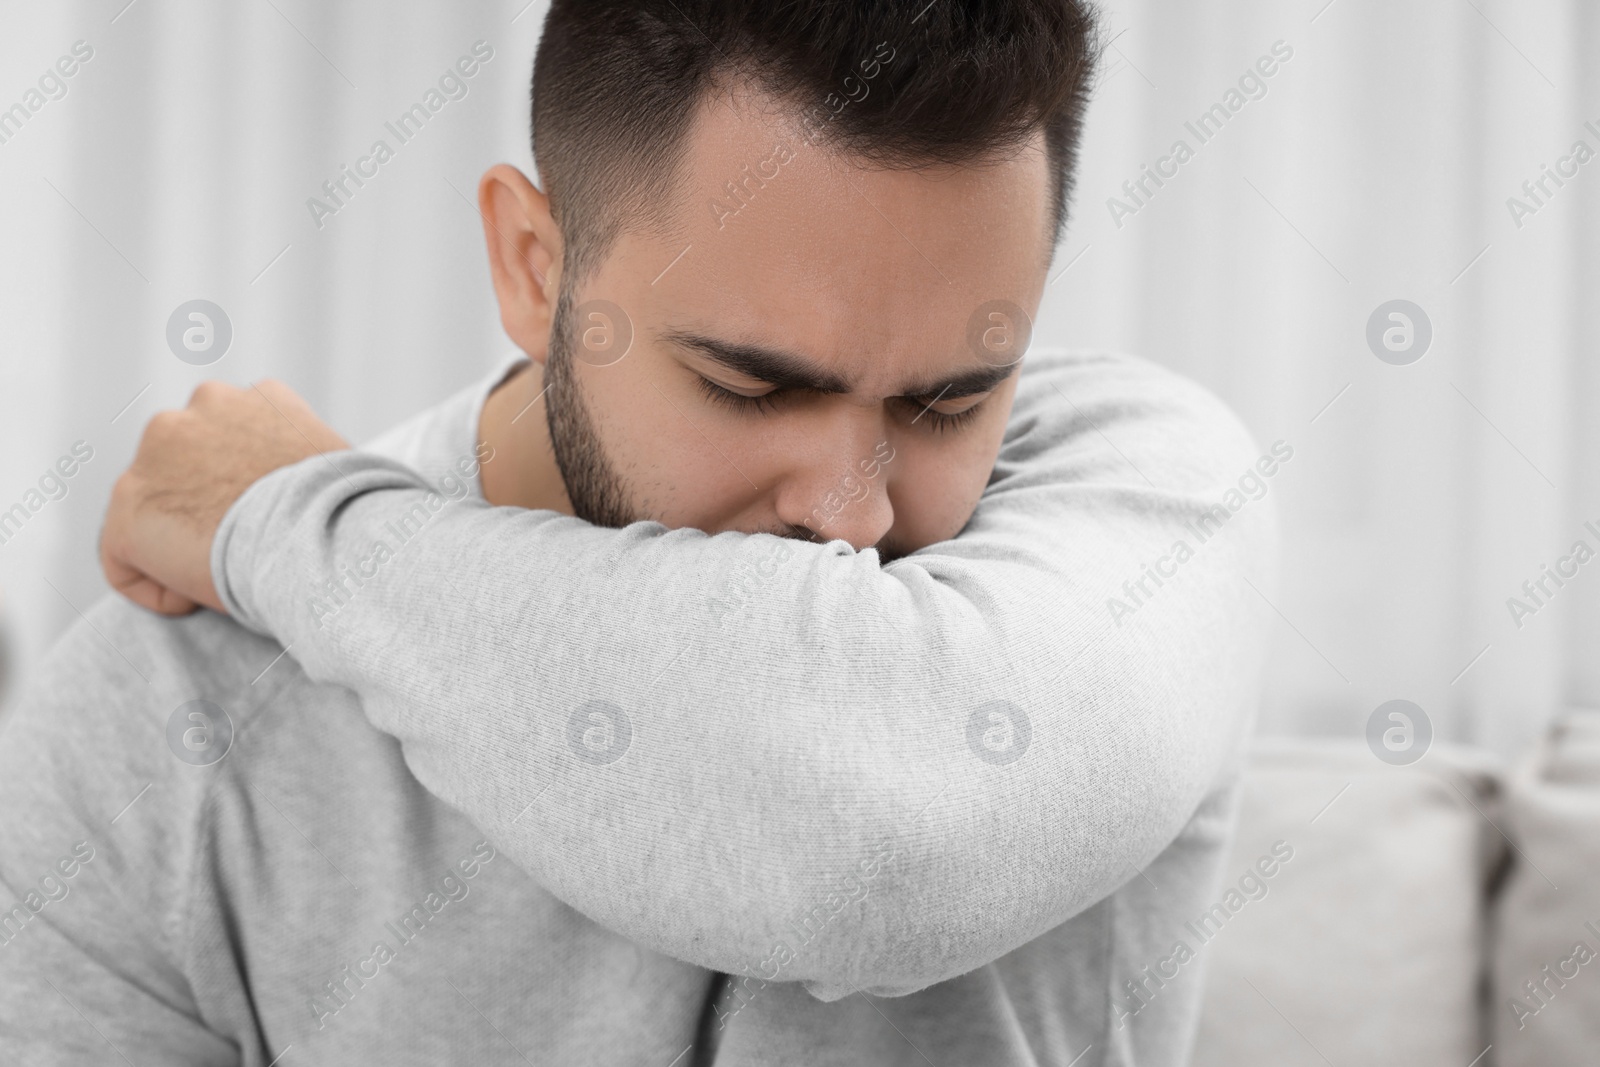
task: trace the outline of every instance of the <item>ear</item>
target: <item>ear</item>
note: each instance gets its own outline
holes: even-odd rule
[[[487,170],[479,182],[478,197],[488,256],[503,327],[510,338],[534,361],[544,364],[548,352],[549,334],[558,291],[562,239],[550,211],[549,200],[522,172],[507,164],[499,164]]]

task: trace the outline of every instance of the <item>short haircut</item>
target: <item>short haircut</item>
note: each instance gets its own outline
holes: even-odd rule
[[[723,81],[743,77],[794,109],[820,142],[875,165],[897,168],[970,163],[1024,144],[1042,129],[1053,178],[1051,228],[1052,246],[1065,222],[1082,121],[1098,52],[1094,9],[1083,0],[553,0],[537,52],[532,82],[532,137],[538,169],[565,243],[564,272],[574,283],[596,268],[624,226],[667,224],[690,125],[709,92]]]

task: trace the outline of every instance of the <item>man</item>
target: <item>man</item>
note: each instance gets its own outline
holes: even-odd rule
[[[1060,227],[1090,59],[1086,13],[1063,1],[907,6],[638,1],[554,5],[535,64],[534,129],[544,189],[499,166],[479,184],[492,276],[518,359],[358,454],[283,387],[201,387],[187,411],[156,417],[114,496],[102,553],[113,584],[158,613],[217,608],[170,621],[111,600],[64,640],[0,744],[0,871],[19,897],[44,873],[53,880],[0,946],[0,1047],[39,1062],[134,1062],[1179,1063],[1199,1009],[1199,965],[1169,969],[1184,921],[1203,910],[1219,871],[1259,664],[1271,513],[1229,487],[1269,463],[1214,398],[1133,359],[1020,351]]]

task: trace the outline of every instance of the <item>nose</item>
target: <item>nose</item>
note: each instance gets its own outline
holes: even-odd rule
[[[858,551],[876,544],[890,531],[894,517],[888,490],[890,468],[895,454],[879,419],[858,417],[845,426],[834,422],[825,438],[799,456],[783,473],[775,495],[779,518],[794,527],[811,530],[817,541],[844,540]]]

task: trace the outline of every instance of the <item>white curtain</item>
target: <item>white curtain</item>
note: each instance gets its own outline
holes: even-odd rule
[[[1600,552],[1600,436],[1588,415],[1600,399],[1593,345],[1600,160],[1577,162],[1574,142],[1600,153],[1600,12],[1587,0],[1322,0],[1183,4],[1128,0],[1103,6],[1110,45],[1086,136],[1074,211],[1035,338],[1140,353],[1203,381],[1239,411],[1264,446],[1283,439],[1295,456],[1272,481],[1286,546],[1261,730],[1272,733],[1359,733],[1376,704],[1400,696],[1424,707],[1440,739],[1474,741],[1513,755],[1564,706],[1600,703],[1600,564],[1571,558],[1577,540]],[[49,643],[104,591],[94,552],[105,495],[153,411],[179,405],[204,377],[286,379],[350,437],[371,435],[481,373],[508,345],[498,325],[471,199],[477,175],[500,159],[528,168],[526,86],[544,2],[471,2],[432,6],[263,0],[221,6],[189,0],[76,0],[0,14],[0,109],[22,101],[29,115],[0,147],[0,508],[54,494],[0,545],[0,588],[11,637],[13,683],[29,676]],[[424,128],[336,202],[324,192],[410,107],[481,40],[494,51]],[[166,343],[168,317],[195,298],[220,305],[233,327],[228,353],[210,367],[180,363]],[[1394,299],[1422,308],[1433,334],[1425,356],[1404,366],[1379,360],[1367,340],[1369,317]],[[46,75],[81,40],[93,53],[59,83]],[[94,452],[69,478],[46,478],[81,440]],[[1577,572],[1556,586],[1543,567]]]

